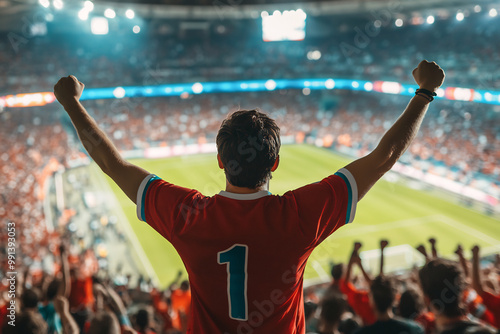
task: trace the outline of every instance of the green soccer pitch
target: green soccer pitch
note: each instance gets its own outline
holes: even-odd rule
[[[411,189],[403,185],[380,180],[358,205],[354,222],[339,229],[322,243],[311,255],[305,275],[306,279],[321,277],[325,278],[331,262],[347,261],[354,241],[363,241],[362,251],[377,249],[382,238],[388,239],[391,246],[407,244],[413,246],[424,243],[432,236],[438,240],[438,249],[441,255],[451,257],[459,242],[467,251],[475,244],[492,249],[500,245],[500,221],[458,205],[452,199],[422,191]],[[337,171],[351,161],[328,150],[306,145],[288,145],[282,147],[280,155],[280,164],[270,183],[270,191],[274,194],[282,194],[287,191],[319,180]],[[206,195],[214,195],[224,188],[225,180],[223,171],[218,168],[215,153],[154,160],[133,160],[132,162],[168,181],[180,186],[197,189]],[[163,286],[172,281],[179,270],[184,270],[183,264],[173,247],[156,232],[145,223],[139,221],[136,216],[136,207],[108,177],[109,183],[131,227]]]

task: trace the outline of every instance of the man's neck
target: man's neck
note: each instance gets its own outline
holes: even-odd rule
[[[242,194],[249,194],[256,193],[260,191],[268,191],[269,187],[269,182],[264,183],[263,185],[257,188],[238,187],[231,184],[226,180],[226,187],[225,191],[233,193]]]
[[[385,311],[387,312],[376,312],[376,317],[378,321],[386,321],[392,319],[394,316],[392,311],[390,310]]]

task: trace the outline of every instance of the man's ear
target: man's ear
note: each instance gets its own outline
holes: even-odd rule
[[[218,165],[220,169],[224,169],[224,166],[222,162],[219,154],[217,154]]]
[[[279,154],[278,156],[272,168],[271,167],[271,172],[273,172],[278,168],[279,164],[279,158],[280,160]]]

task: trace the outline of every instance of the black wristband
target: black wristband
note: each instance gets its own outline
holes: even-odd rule
[[[429,96],[423,93],[417,93],[414,95],[419,96],[420,96],[426,99],[430,102],[432,102],[434,98],[431,96]]]
[[[430,99],[429,100],[429,101],[433,101],[435,96],[437,96],[437,94],[428,90],[420,88],[416,90],[415,95],[419,95],[423,94]]]

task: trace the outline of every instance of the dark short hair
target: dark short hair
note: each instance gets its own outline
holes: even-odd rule
[[[25,308],[35,308],[38,306],[39,300],[39,296],[37,292],[33,289],[25,289],[21,296],[22,307]]]
[[[348,309],[348,305],[346,300],[341,294],[335,294],[322,301],[321,306],[321,311],[320,315],[323,320],[329,324],[339,324],[342,316]]]
[[[331,275],[333,279],[337,280],[341,279],[344,271],[344,266],[341,262],[340,264],[334,265],[332,266],[331,271]]]
[[[306,321],[308,320],[311,315],[315,312],[318,306],[317,304],[311,301],[309,301],[304,303],[304,313]]]
[[[379,312],[384,312],[391,308],[393,304],[395,299],[396,293],[392,279],[388,277],[379,275],[371,282],[370,290],[375,307]]]
[[[271,177],[271,170],[278,156],[281,144],[280,137],[280,130],[275,121],[263,113],[256,110],[241,110],[233,113],[225,119],[222,123],[217,136],[216,141],[218,153],[224,166],[226,177],[230,184],[239,187],[245,187],[253,189],[260,187]]]
[[[55,278],[48,284],[50,285],[47,286],[46,295],[47,300],[51,301],[52,300],[56,297],[59,290],[60,285],[62,284],[61,280]]]
[[[399,301],[398,310],[400,316],[406,319],[415,319],[422,311],[424,307],[422,298],[419,292],[413,287],[409,287],[407,290],[402,293]]]
[[[148,328],[150,320],[150,315],[147,309],[141,309],[137,312],[136,317],[136,323],[138,327],[142,330],[144,330],[147,328]]]
[[[2,329],[2,333],[7,334],[47,334],[47,324],[39,313],[29,312],[21,312],[16,318],[15,326],[11,326],[7,324],[6,320]]]
[[[88,333],[99,334],[120,334],[120,328],[119,323],[115,315],[112,313],[104,311],[100,311],[93,316],[90,322]]]
[[[436,312],[447,317],[453,317],[460,316],[465,314],[465,308],[462,301],[463,292],[466,286],[464,274],[460,268],[456,263],[449,260],[440,259],[436,259],[429,262],[419,270],[419,277],[424,295],[428,297]]]

